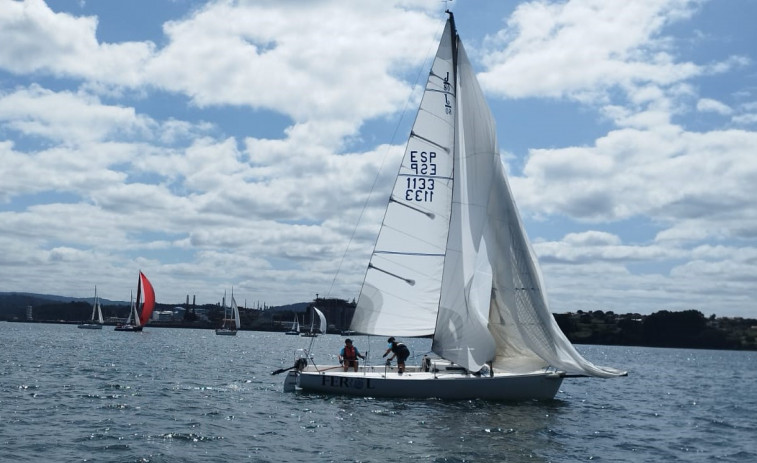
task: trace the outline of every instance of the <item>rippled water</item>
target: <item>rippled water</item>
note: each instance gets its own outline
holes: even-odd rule
[[[629,377],[611,380],[568,379],[554,401],[510,404],[478,401],[388,400],[282,393],[283,375],[271,376],[272,371],[293,365],[294,349],[304,347],[311,340],[282,334],[244,331],[235,337],[216,336],[213,331],[149,328],[142,333],[79,330],[73,325],[0,323],[0,461],[203,462],[249,461],[258,462],[395,462],[415,460],[436,462],[705,461],[757,461],[757,352],[721,351],[578,346],[580,351],[597,363],[629,369]],[[343,337],[330,335],[317,338],[312,351],[326,364],[343,344]],[[384,341],[354,336],[358,349],[381,352]],[[430,347],[427,339],[408,342],[420,356]]]

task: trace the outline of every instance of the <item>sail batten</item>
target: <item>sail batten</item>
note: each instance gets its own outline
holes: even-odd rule
[[[450,149],[448,146],[444,146],[432,140],[426,138],[420,135],[413,131],[412,130],[410,136],[415,138],[418,140],[423,141],[430,144],[435,146],[449,153]]]

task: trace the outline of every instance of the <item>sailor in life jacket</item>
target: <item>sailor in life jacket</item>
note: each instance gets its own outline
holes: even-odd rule
[[[348,371],[349,366],[353,366],[355,372],[359,371],[358,370],[358,362],[357,358],[365,359],[365,356],[360,354],[357,348],[353,346],[352,341],[350,338],[345,340],[345,346],[341,350],[339,356],[339,361],[343,366],[344,372]]]
[[[398,374],[402,374],[405,369],[405,360],[409,357],[410,353],[409,349],[405,344],[401,342],[397,342],[393,336],[387,339],[388,344],[387,349],[382,357],[386,357],[390,352],[393,354],[387,361],[388,366],[394,358],[397,357],[398,370]]]

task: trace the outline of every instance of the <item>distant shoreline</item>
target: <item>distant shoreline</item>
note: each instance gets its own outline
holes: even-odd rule
[[[572,314],[554,314],[563,332],[574,345],[600,345],[638,347],[750,351],[757,350],[757,320],[740,318],[736,319],[705,319],[698,311],[672,312],[663,311],[638,319],[598,311],[594,312]],[[217,327],[212,323],[202,322],[151,321],[145,328],[170,328],[212,330]],[[289,329],[284,325],[271,326],[259,325],[252,327],[241,327],[239,331],[284,333]],[[29,320],[15,319],[6,321],[12,323],[53,324],[78,325],[83,321],[55,320]],[[116,327],[116,323],[103,323],[104,328]],[[340,334],[341,330],[332,330],[326,334]]]

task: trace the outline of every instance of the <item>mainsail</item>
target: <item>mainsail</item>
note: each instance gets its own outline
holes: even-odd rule
[[[233,316],[234,324],[236,329],[239,329],[241,325],[240,319],[240,315],[238,307],[233,295],[232,293],[231,302],[231,308]]]
[[[322,334],[326,334],[327,332],[327,321],[325,316],[322,311],[314,307],[313,308],[313,309],[318,316],[319,318],[319,324],[318,328]],[[314,321],[313,320],[313,325],[311,325],[311,331],[312,333],[315,327]]]
[[[580,355],[560,330],[549,309],[538,263],[529,243],[510,190],[499,155],[495,124],[450,15],[437,52],[362,287],[351,329],[367,334],[405,336],[433,336],[432,348],[435,353],[472,371],[478,371],[487,363],[496,370],[517,372],[552,367],[573,375],[616,376],[624,373],[615,369],[595,366]]]
[[[97,289],[95,285],[95,302],[93,306],[93,310],[91,318],[92,321],[101,324],[105,323],[104,322],[101,305],[99,299],[97,295]]]
[[[139,316],[138,316],[135,302],[133,298],[133,293],[130,293],[130,309],[129,314],[125,323],[125,325],[130,325],[134,324],[136,326],[140,326],[139,320]]]

